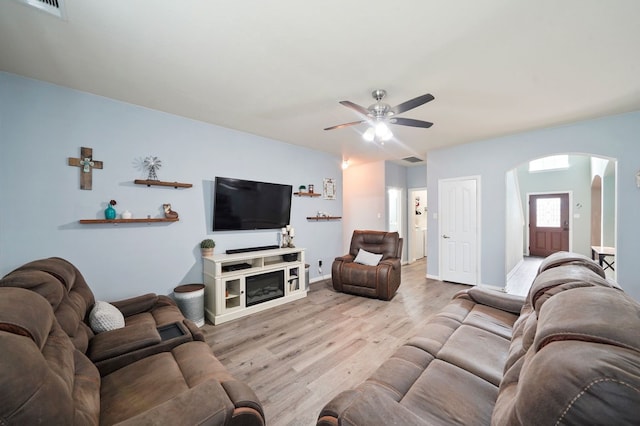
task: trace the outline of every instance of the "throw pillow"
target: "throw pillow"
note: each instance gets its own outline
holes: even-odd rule
[[[381,254],[375,254],[359,248],[359,252],[353,262],[359,263],[370,266],[377,266],[383,255]]]
[[[125,327],[125,322],[123,314],[114,306],[104,301],[96,301],[89,317],[91,329],[97,334],[103,332]]]

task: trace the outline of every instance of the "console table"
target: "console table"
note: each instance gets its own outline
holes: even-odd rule
[[[610,256],[615,258],[616,251],[614,247],[600,246],[591,246],[592,254],[592,259],[597,260],[600,266],[605,270],[609,268],[615,270],[613,266],[616,261],[607,261],[606,257]]]
[[[215,325],[306,297],[307,289],[305,271],[304,248],[280,248],[258,251],[229,254],[218,254],[203,258],[205,293],[205,315]]]

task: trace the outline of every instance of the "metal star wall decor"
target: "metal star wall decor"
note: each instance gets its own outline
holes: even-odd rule
[[[148,171],[148,180],[155,180],[155,181],[159,180],[156,171],[161,168],[161,161],[155,156],[150,156],[144,159],[144,166]]]

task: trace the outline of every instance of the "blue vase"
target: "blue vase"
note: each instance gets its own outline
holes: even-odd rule
[[[116,218],[116,211],[110,204],[105,211],[105,218],[108,220],[112,220]]]

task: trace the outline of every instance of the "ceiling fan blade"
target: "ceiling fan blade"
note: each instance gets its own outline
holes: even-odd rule
[[[430,94],[426,94],[412,99],[402,103],[390,109],[395,114],[399,114],[407,111],[422,105],[433,100],[434,100],[434,96]]]
[[[366,122],[365,120],[361,120],[363,121],[359,121],[341,124],[326,128],[323,130],[330,130],[342,128],[346,127],[360,124]]]
[[[367,116],[371,114],[369,110],[366,108],[352,102],[348,101],[340,101],[339,103],[346,107],[347,107],[354,110],[363,115]]]
[[[423,128],[427,128],[432,127],[433,123],[420,120],[411,119],[407,118],[403,118],[397,117],[398,118],[393,118],[389,120],[390,123],[400,125],[415,127]]]

